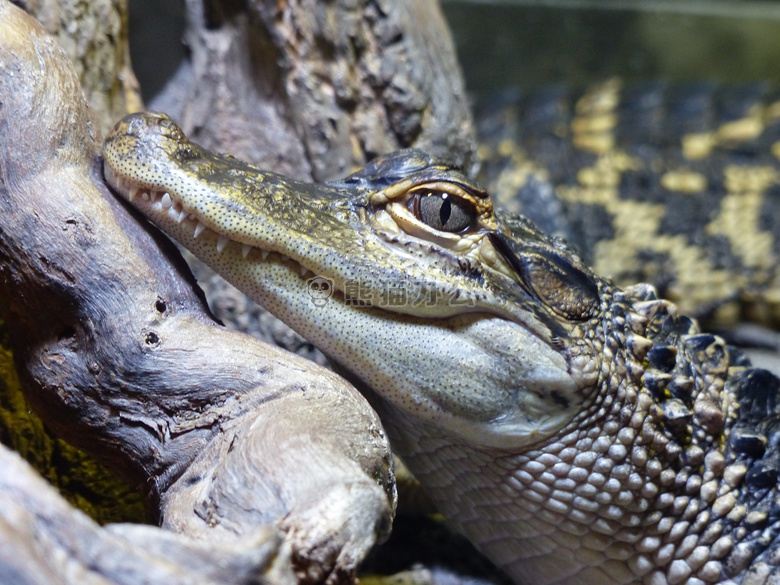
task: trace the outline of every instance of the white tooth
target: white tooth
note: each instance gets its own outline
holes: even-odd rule
[[[300,275],[301,277],[305,276],[308,271],[303,265],[300,265],[299,269]]]
[[[242,257],[246,259],[251,249],[251,246],[244,244],[242,246]]]
[[[178,218],[176,220],[177,223],[181,223],[187,216],[188,212],[183,209],[179,212]]]
[[[171,208],[168,209],[168,214],[171,219],[175,221],[176,221],[178,217],[178,213],[175,209]]]
[[[163,194],[161,201],[162,207],[165,209],[169,209],[173,206],[173,202],[169,194],[167,192]]]
[[[156,202],[156,199],[159,193],[153,190],[150,190],[149,193],[151,202],[154,203]]]
[[[194,230],[193,239],[196,239],[206,228],[204,225],[199,222],[198,222]]]
[[[217,245],[217,250],[220,254],[222,252],[229,241],[227,237],[223,235],[219,235]]]
[[[128,191],[128,199],[131,203],[139,191],[139,187],[130,187]]]
[[[142,198],[144,201],[148,201],[150,197],[148,192],[144,191],[142,194]]]
[[[269,250],[261,250],[261,258],[262,260],[266,260],[270,252]]]

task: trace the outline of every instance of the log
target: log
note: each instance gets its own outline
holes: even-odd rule
[[[20,453],[73,504],[101,523],[121,521],[149,521],[149,515],[137,489],[128,485],[87,455],[51,433],[25,401],[13,365],[13,357],[7,337],[5,324],[0,324],[0,430],[0,441]],[[74,0],[16,0],[15,3],[34,16],[65,51],[73,64],[86,97],[105,133],[119,117],[142,108],[139,89],[129,62],[127,2],[123,0],[95,0],[87,3]]]
[[[278,559],[288,558],[299,582],[348,581],[374,541],[387,535],[395,502],[389,447],[377,417],[357,392],[337,376],[302,359],[217,324],[175,248],[110,194],[101,177],[99,125],[87,106],[78,79],[63,52],[35,21],[5,0],[0,0],[0,239],[0,316],[6,322],[26,397],[50,428],[144,489],[163,526],[202,541],[205,552],[217,548],[251,549],[270,524],[282,530],[283,544]],[[149,583],[159,582],[150,550],[138,546],[137,558],[149,557]],[[22,551],[36,543],[19,538],[2,544]],[[40,502],[30,497],[31,514]]]
[[[270,526],[258,531],[256,542],[247,542],[243,548],[228,549],[198,542],[178,534],[151,526],[119,524],[102,528],[82,513],[75,510],[17,454],[0,445],[0,576],[0,581],[5,585],[134,585],[140,583],[175,585],[222,585],[229,583],[236,585],[263,583],[270,585],[282,585],[295,582],[288,567],[275,560],[280,541],[276,530]]]

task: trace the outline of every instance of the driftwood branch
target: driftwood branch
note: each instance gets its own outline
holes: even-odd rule
[[[0,0],[0,299],[0,315],[7,325],[27,397],[50,426],[141,487],[163,525],[187,537],[151,527],[98,528],[67,506],[12,455],[0,451],[0,468],[22,479],[0,486],[0,582],[177,582],[248,582],[259,575],[272,582],[346,580],[374,541],[387,531],[394,497],[389,468],[389,454],[379,422],[354,390],[330,373],[215,324],[177,252],[106,192],[96,155],[102,127],[140,104],[127,58],[125,5],[122,0],[97,0],[83,13],[76,3],[53,0],[20,0],[62,43],[80,73],[77,80],[54,44],[4,0]],[[468,166],[474,159],[473,129],[449,34],[435,1],[240,2],[187,1],[189,59],[154,105],[172,114],[203,144],[301,178],[324,179],[343,175],[379,152],[415,145]],[[206,284],[222,319],[285,343],[300,343],[217,279]],[[77,81],[81,82],[96,117],[88,114]],[[237,313],[249,308],[255,319]]]
[[[303,179],[324,180],[342,177],[375,156],[400,148],[418,147],[466,166],[474,163],[475,139],[470,113],[450,34],[437,3],[432,0],[329,2],[310,0],[283,2],[260,0],[244,3],[229,3],[216,0],[188,0],[186,41],[191,55],[169,85],[166,94],[152,105],[173,116],[192,140],[209,148],[225,151],[269,169]]]
[[[0,569],[0,582],[6,585],[136,585],[140,583],[175,585],[247,585],[261,583],[290,583],[293,578],[281,563],[274,564],[280,540],[275,529],[270,526],[258,530],[255,540],[246,542],[244,547],[219,547],[209,543],[200,543],[178,534],[149,526],[124,524],[103,528],[72,508],[16,454],[0,445]]]
[[[136,111],[143,107],[138,84],[130,64],[127,0],[92,0],[85,2],[74,0],[15,0],[21,6],[38,21],[66,52],[73,65],[87,100],[95,113],[102,132],[107,132],[117,120],[129,112]]]
[[[59,47],[32,19],[4,0],[0,4],[0,198],[0,296],[6,300],[0,311],[9,329],[19,372],[27,397],[48,425],[145,489],[164,525],[203,541],[247,550],[271,524],[281,528],[298,580],[348,579],[375,539],[388,531],[394,498],[389,451],[378,419],[358,394],[337,376],[280,350],[219,326],[212,318],[176,250],[109,194],[101,178],[99,158],[100,131],[86,104],[75,73]],[[88,526],[90,538],[109,538],[108,532]],[[4,539],[3,546],[30,547],[29,541]],[[5,564],[0,569],[13,574],[14,564]],[[149,555],[148,548],[135,551],[139,558]],[[30,497],[33,508],[42,502]]]

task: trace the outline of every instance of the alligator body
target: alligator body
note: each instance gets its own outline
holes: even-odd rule
[[[530,92],[505,93],[488,103],[480,119],[481,156],[485,161],[482,181],[490,185],[498,206],[527,216],[548,233],[561,236],[577,247],[598,274],[610,276],[621,286],[648,281],[685,312],[721,327],[746,319],[780,327],[780,103],[777,92],[761,83],[724,87],[710,82],[677,86],[655,81],[628,85],[614,79],[579,92],[561,85]]]
[[[141,113],[122,120],[104,143],[105,171],[107,180],[157,225],[326,352],[365,393],[385,423],[395,448],[451,523],[519,584],[575,584],[780,583],[780,495],[778,491],[779,379],[764,370],[753,369],[740,354],[678,312],[672,303],[657,299],[653,287],[641,284],[622,289],[593,273],[565,241],[545,235],[524,218],[497,215],[488,194],[456,170],[415,150],[384,156],[342,181],[321,185],[299,183],[191,144],[168,117]]]

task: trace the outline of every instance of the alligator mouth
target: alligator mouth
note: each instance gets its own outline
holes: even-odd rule
[[[315,273],[296,260],[282,253],[234,240],[206,226],[197,216],[195,212],[187,208],[178,194],[171,190],[157,190],[117,175],[108,164],[104,164],[104,174],[107,181],[114,191],[118,193],[154,223],[162,222],[174,227],[177,233],[204,242],[213,242],[214,249],[218,255],[240,253],[241,258],[248,261],[260,261],[285,265],[304,279],[315,277]]]

